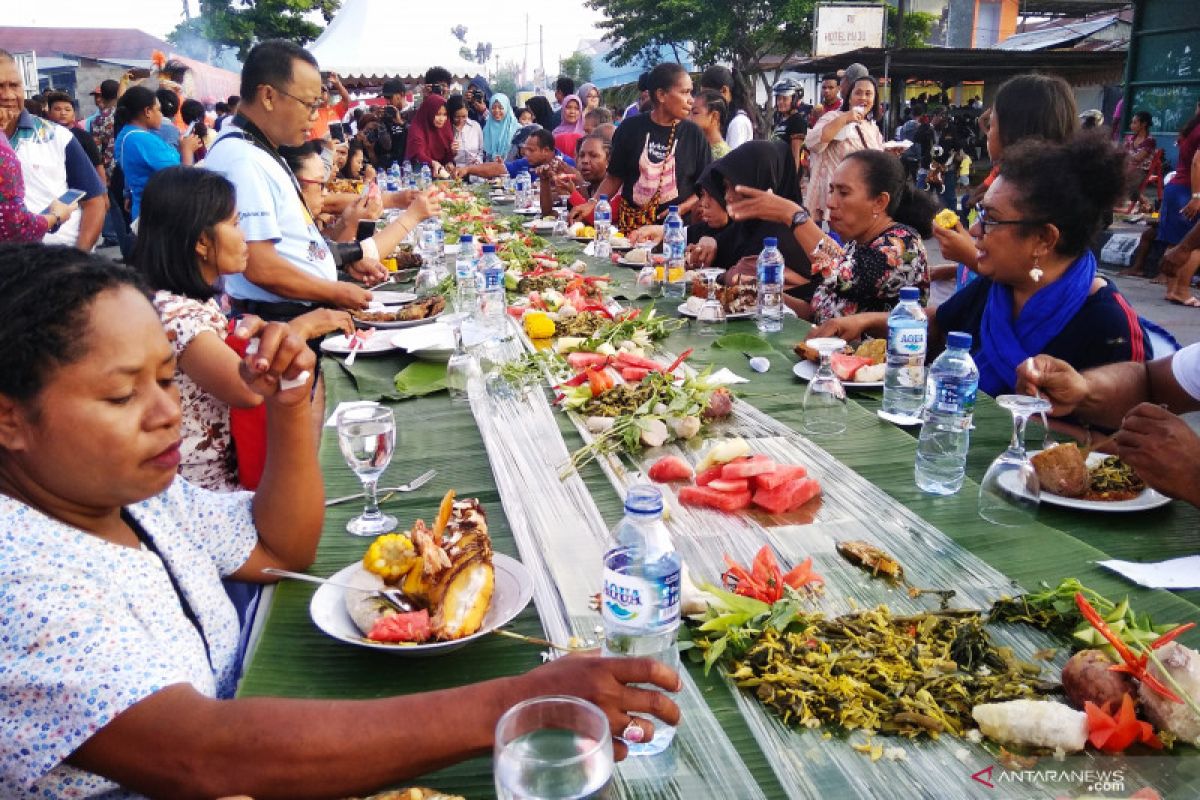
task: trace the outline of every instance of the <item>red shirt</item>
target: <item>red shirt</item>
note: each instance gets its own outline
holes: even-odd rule
[[[1200,144],[1200,125],[1197,125],[1186,138],[1181,138],[1178,143],[1178,159],[1174,179],[1170,182],[1174,184],[1181,184],[1191,188],[1191,171],[1193,159]]]

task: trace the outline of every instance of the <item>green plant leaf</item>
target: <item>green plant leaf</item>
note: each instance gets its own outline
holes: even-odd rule
[[[406,367],[395,375],[394,383],[397,390],[403,398],[421,396],[437,392],[447,388],[446,372],[446,365],[419,361]]]
[[[771,353],[775,350],[766,339],[755,334],[743,333],[734,333],[724,335],[714,341],[714,347],[727,350],[751,353]]]

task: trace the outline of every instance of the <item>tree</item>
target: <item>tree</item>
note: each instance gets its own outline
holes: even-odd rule
[[[478,42],[476,48],[474,58],[476,62],[482,65],[488,63],[491,59],[493,51],[493,45],[489,42]]]
[[[505,94],[515,106],[516,103],[516,95],[518,88],[517,78],[519,74],[519,67],[515,62],[509,61],[499,67],[491,83],[494,92]]]
[[[932,13],[924,12],[909,12],[904,15],[904,41],[900,46],[906,48],[924,48],[930,46],[930,41],[935,25],[940,21],[940,16]],[[896,47],[895,25],[897,10],[888,5],[887,18],[887,28],[886,41],[889,47]]]
[[[576,51],[561,61],[560,66],[561,74],[573,79],[576,85],[590,81],[593,73],[593,65],[592,58],[583,52]]]
[[[468,61],[474,61],[474,54],[470,48],[465,45],[459,48],[458,54],[461,59]]]
[[[168,41],[175,43],[199,39],[216,45],[236,48],[240,59],[244,59],[254,44],[265,39],[280,38],[304,44],[318,37],[323,28],[309,19],[310,14],[317,11],[328,24],[340,6],[341,0],[200,0],[200,14],[179,24],[167,37]]]
[[[607,18],[598,24],[614,47],[611,58],[618,64],[644,62],[648,53],[656,53],[662,46],[672,47],[678,55],[687,54],[699,66],[725,61],[731,64],[746,96],[754,97],[752,75],[757,75],[769,94],[771,79],[761,64],[766,57],[787,59],[811,51],[814,0],[588,0],[589,6],[604,13]],[[753,107],[746,110],[758,117],[757,128],[761,131],[766,128],[764,110]]]

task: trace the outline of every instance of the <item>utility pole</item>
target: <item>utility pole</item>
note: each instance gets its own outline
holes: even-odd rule
[[[529,15],[525,14],[525,30],[524,49],[521,70],[521,77],[520,84],[524,84],[527,79],[527,75],[529,36]]]
[[[190,21],[191,18],[189,4],[188,0],[182,0],[183,10],[183,19],[186,21]]]
[[[894,43],[893,48],[885,48],[885,77],[890,78],[889,105],[887,120],[887,126],[888,132],[894,130],[900,119],[900,110],[905,100],[905,81],[903,77],[899,79],[890,74],[891,49],[900,49],[904,48],[905,18],[908,12],[909,0],[897,0],[897,10],[894,28]]]
[[[539,69],[542,75],[543,85],[549,86],[544,68],[544,26],[539,23]]]

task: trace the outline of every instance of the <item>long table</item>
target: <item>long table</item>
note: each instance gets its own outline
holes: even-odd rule
[[[913,434],[877,419],[878,391],[852,395],[847,433],[819,441],[826,451],[992,567],[1028,588],[1073,577],[1111,597],[1129,596],[1137,609],[1166,621],[1200,620],[1200,591],[1170,593],[1141,589],[1093,563],[1108,557],[1153,561],[1200,551],[1200,511],[1181,503],[1137,515],[1083,513],[1043,506],[1036,523],[1017,528],[995,527],[977,517],[977,482],[992,459],[1006,447],[1011,430],[1009,414],[982,395],[976,410],[966,484],[958,494],[937,498],[918,491],[911,477],[916,445]],[[353,647],[324,636],[311,622],[307,607],[313,591],[301,583],[285,583],[274,590],[256,648],[248,662],[240,689],[241,696],[367,698],[438,689],[526,671],[542,662],[540,648],[498,637],[486,637],[461,650],[431,659],[405,657]],[[406,525],[419,516],[429,521],[446,489],[479,498],[487,509],[495,550],[519,558],[477,426],[467,406],[450,402],[444,392],[394,403],[398,426],[397,452],[380,485],[403,482],[432,467],[438,477],[417,492],[396,497],[387,507]],[[803,338],[807,324],[790,318],[781,332],[767,337],[773,347],[770,372],[755,375],[740,352],[718,349],[688,324],[663,343],[670,352],[694,347],[693,363],[725,366],[752,380],[737,387],[737,395],[796,432],[802,430],[801,400],[805,385],[791,374],[793,343]],[[782,785],[743,718],[729,684],[715,672],[707,676],[693,666],[691,674],[736,752],[765,797],[798,796],[794,788]],[[339,360],[325,359],[326,407],[331,410],[344,400],[380,398],[391,384],[391,375],[411,362],[406,355],[360,358],[348,372]],[[361,557],[369,541],[345,534],[344,524],[359,508],[349,503],[329,509],[313,574],[327,576]],[[490,760],[475,758],[419,781],[474,798],[493,795]],[[359,483],[341,459],[334,430],[326,427],[320,454],[328,496],[355,492]],[[581,472],[589,492],[610,527],[622,516],[620,497],[595,465]],[[542,627],[532,604],[510,626],[518,632],[541,636]],[[1184,785],[1200,788],[1200,760],[1189,750],[1171,759],[1186,759]],[[625,289],[631,288],[631,271],[589,260],[592,271],[610,272]],[[570,450],[582,443],[565,421],[560,428]],[[756,332],[750,321],[730,321],[729,332]],[[674,314],[675,302],[657,301],[658,313]],[[1182,641],[1200,647],[1200,636],[1194,631]],[[416,736],[423,721],[413,720]],[[870,768],[889,769],[883,761]]]

